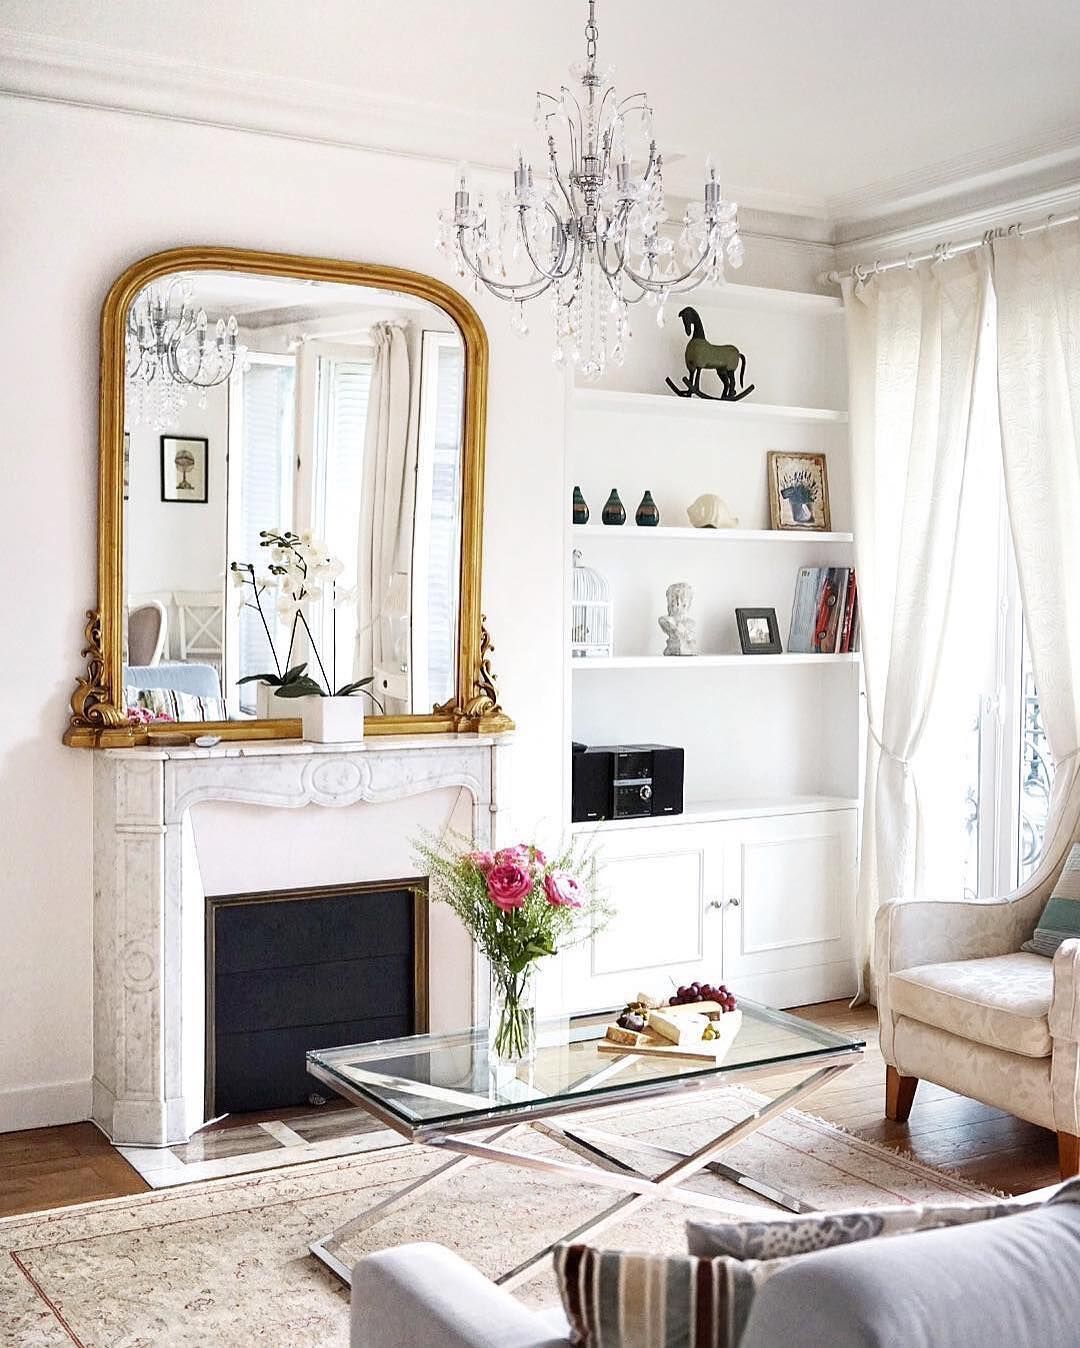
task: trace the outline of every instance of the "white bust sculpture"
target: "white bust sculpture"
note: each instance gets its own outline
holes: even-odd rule
[[[687,509],[687,514],[692,526],[696,528],[738,528],[738,518],[733,516],[724,500],[715,494],[708,493],[700,495]]]
[[[678,582],[669,586],[666,591],[667,613],[658,619],[659,625],[666,635],[667,639],[663,655],[668,656],[692,656],[697,654],[696,621],[688,615],[693,599],[693,589],[688,583]]]

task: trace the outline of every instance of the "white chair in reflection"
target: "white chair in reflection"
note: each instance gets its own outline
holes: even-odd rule
[[[167,611],[164,604],[157,600],[146,600],[129,610],[127,624],[128,662],[132,665],[151,667],[158,665],[165,651],[168,633]]]
[[[177,657],[184,662],[199,661],[211,665],[216,671],[220,680],[222,674],[224,613],[222,593],[215,591],[177,591],[172,594],[177,613]]]

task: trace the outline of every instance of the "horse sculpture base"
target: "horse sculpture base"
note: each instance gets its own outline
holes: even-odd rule
[[[699,397],[707,400],[724,401],[738,401],[744,398],[754,391],[755,385],[751,384],[734,395],[710,395],[692,387],[689,377],[683,377],[684,388],[680,388],[668,377],[665,381],[668,387],[679,397]]]

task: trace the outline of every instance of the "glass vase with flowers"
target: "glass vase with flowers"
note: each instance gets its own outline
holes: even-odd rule
[[[520,843],[495,851],[467,850],[467,841],[458,837],[445,842],[426,838],[416,845],[417,858],[428,872],[431,897],[448,905],[458,916],[487,960],[491,978],[489,1013],[489,1059],[493,1067],[517,1067],[534,1059],[536,1046],[534,973],[538,962],[599,931],[610,915],[596,883],[596,867],[591,858],[573,844],[551,857],[533,843]]]

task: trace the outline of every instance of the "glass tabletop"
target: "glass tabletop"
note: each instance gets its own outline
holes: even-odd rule
[[[613,1053],[603,1034],[618,1012],[606,1011],[539,1021],[535,1061],[509,1078],[489,1063],[487,1026],[452,1033],[426,1034],[308,1052],[308,1071],[406,1136],[483,1126],[486,1122],[552,1115],[618,1098],[651,1095],[702,1083],[702,1078],[724,1078],[817,1059],[859,1054],[864,1042],[837,1034],[793,1015],[741,999],[742,1023],[730,1048],[718,1062],[635,1053],[633,1049]]]

